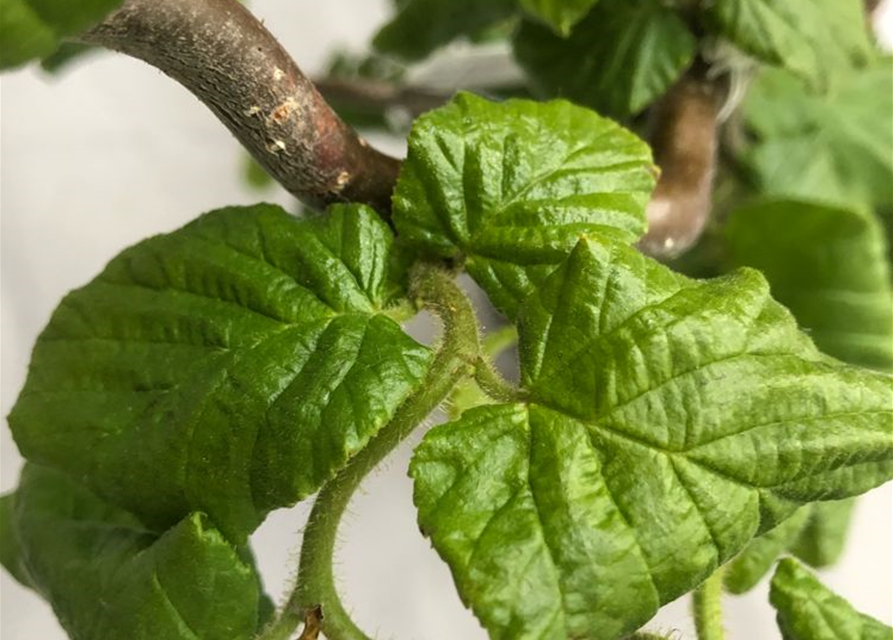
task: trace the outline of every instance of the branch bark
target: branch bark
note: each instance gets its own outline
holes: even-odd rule
[[[647,209],[648,231],[639,244],[639,248],[649,256],[670,258],[679,255],[698,240],[709,218],[712,206],[712,186],[717,162],[719,97],[715,83],[706,78],[706,68],[698,63],[665,95],[655,109],[652,124],[651,142],[656,162],[662,170],[654,196]]]
[[[115,50],[150,63],[182,84],[207,105],[254,157],[288,191],[312,207],[323,207],[334,202],[352,201],[369,204],[385,215],[390,211],[390,198],[399,170],[399,161],[376,151],[339,118],[274,37],[238,0],[126,0],[122,7],[80,38],[84,42]]]

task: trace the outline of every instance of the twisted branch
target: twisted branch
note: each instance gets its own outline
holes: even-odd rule
[[[698,240],[709,218],[712,206],[712,189],[717,159],[717,118],[720,106],[716,84],[706,78],[706,68],[697,63],[661,100],[654,110],[651,141],[656,161],[662,172],[654,195],[647,209],[648,231],[638,245],[645,254],[657,257],[673,257],[682,253]]]
[[[143,60],[177,80],[207,105],[254,157],[288,191],[311,206],[323,207],[332,202],[349,201],[368,203],[384,214],[390,211],[390,196],[396,181],[400,162],[374,150],[335,114],[311,82],[266,28],[236,0],[126,0],[122,7],[80,38],[82,42],[103,46]]]

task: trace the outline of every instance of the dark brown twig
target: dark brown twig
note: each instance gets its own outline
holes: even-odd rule
[[[865,11],[870,20],[871,16],[872,17],[874,13],[882,3],[882,0],[864,0]]]
[[[306,610],[304,618],[304,626],[298,640],[317,640],[321,632],[323,617],[322,607],[318,605]]]
[[[180,82],[210,108],[254,157],[288,191],[311,206],[322,207],[332,202],[349,201],[368,203],[384,214],[390,210],[390,197],[399,169],[399,162],[373,149],[334,113],[317,90],[272,35],[238,0],[126,0],[121,8],[80,38],[85,43],[100,45],[143,60]]]
[[[693,245],[701,235],[710,215],[713,179],[717,160],[717,117],[719,110],[719,96],[715,83],[706,78],[706,70],[697,64],[665,95],[654,110],[651,142],[661,174],[654,196],[647,209],[648,231],[639,244],[640,249],[651,256],[668,258],[677,256]]]

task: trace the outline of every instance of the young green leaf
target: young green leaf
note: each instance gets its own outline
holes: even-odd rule
[[[856,501],[852,499],[826,502],[812,505],[810,516],[805,527],[789,548],[792,553],[811,566],[819,568],[829,566],[837,562],[843,550],[854,506]]]
[[[408,60],[417,60],[423,58],[438,48],[461,36],[470,36],[497,23],[512,17],[516,11],[516,0],[407,0],[399,3],[397,15],[381,29],[374,39],[373,44],[378,51],[399,56]]]
[[[732,594],[742,594],[752,589],[769,571],[778,558],[801,533],[809,520],[813,505],[807,505],[799,509],[789,518],[770,531],[752,540],[725,568],[723,575],[723,585]],[[832,503],[818,503],[819,505]]]
[[[889,122],[893,117],[893,58],[884,58],[864,69],[848,73],[835,92],[824,97],[806,93],[801,83],[789,74],[778,70],[766,70],[754,85],[744,105],[745,120],[759,140],[744,158],[755,174],[758,187],[765,193],[781,196],[823,200],[848,207],[862,203],[872,206],[893,207],[893,127],[875,125],[880,121]]]
[[[532,287],[565,258],[581,234],[593,232],[632,243],[643,234],[646,225],[644,211],[655,181],[650,152],[646,144],[622,127],[586,109],[561,101],[542,103],[513,99],[498,105],[462,92],[451,103],[416,120],[409,141],[409,155],[402,168],[394,197],[394,221],[402,240],[423,252],[464,260],[468,272],[488,293],[496,306],[511,316]]]
[[[317,490],[375,435],[424,377],[431,352],[407,336],[385,311],[398,287],[390,270],[392,233],[372,210],[358,206],[336,206],[328,217],[300,222],[273,205],[218,210],[171,234],[152,238],[120,254],[94,281],[63,300],[35,348],[26,384],[9,420],[24,457],[69,472],[101,496],[157,527],[168,527],[191,511],[203,511],[231,539],[241,543],[271,509],[289,505]]]
[[[597,640],[619,639],[645,623],[661,605],[691,590],[756,536],[776,526],[804,502],[857,495],[893,476],[893,380],[888,376],[850,367],[823,357],[797,328],[792,316],[770,298],[765,280],[756,271],[744,270],[710,282],[687,280],[623,244],[594,238],[581,240],[567,261],[526,300],[519,320],[521,372],[527,402],[474,408],[457,421],[432,429],[417,450],[411,465],[420,524],[451,568],[460,592],[494,638],[588,637]]]
[[[768,63],[786,68],[808,81],[814,87],[824,91],[850,72],[853,67],[866,63],[873,55],[870,37],[867,30],[861,0],[716,0],[706,6],[708,20],[719,34],[726,37],[743,50]]]
[[[893,640],[893,629],[875,619],[856,611],[847,601],[830,591],[817,580],[813,574],[790,558],[779,563],[771,585],[770,600],[777,611],[778,624],[785,640]]]
[[[260,600],[257,577],[252,567],[240,560],[238,553],[200,514],[191,514],[161,536],[146,530],[134,517],[104,502],[60,472],[27,464],[14,499],[12,523],[5,520],[2,528],[13,527],[20,544],[20,561],[27,569],[30,586],[47,599],[72,640],[238,640],[254,638],[259,626],[258,608]]]
[[[770,282],[774,296],[792,311],[801,326],[808,330],[820,349],[833,356],[852,363],[893,372],[893,295],[883,230],[872,214],[805,202],[779,200],[758,202],[741,208],[733,213],[725,231],[731,265],[745,265],[760,269]]]
[[[64,38],[86,30],[120,5],[123,0],[80,0],[76,3],[69,0],[0,0],[0,69],[16,67],[36,58],[44,58],[55,52]]]
[[[526,11],[548,25],[558,34],[565,37],[570,33],[572,27],[584,17],[599,0],[520,0],[521,7]]]
[[[696,40],[678,15],[659,0],[601,0],[588,16],[575,26],[567,39],[553,33],[549,28],[526,20],[516,34],[514,41],[515,57],[528,73],[536,89],[546,96],[562,96],[611,116],[621,118],[637,114],[666,92],[692,62],[696,49]]]

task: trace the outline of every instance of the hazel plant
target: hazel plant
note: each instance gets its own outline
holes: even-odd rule
[[[64,297],[36,343],[26,382],[8,420],[25,463],[18,489],[0,499],[1,561],[12,576],[48,600],[71,639],[208,640],[365,639],[336,592],[332,561],[339,521],[360,482],[448,399],[451,419],[425,433],[409,465],[420,529],[451,570],[458,593],[493,639],[610,639],[659,637],[641,629],[664,604],[692,592],[698,639],[722,639],[721,593],[744,593],[775,567],[770,596],[785,640],[890,640],[893,631],[827,590],[802,563],[825,567],[840,554],[854,497],[891,479],[893,460],[893,292],[885,227],[893,210],[893,73],[866,28],[865,9],[857,0],[403,0],[374,40],[376,55],[355,65],[343,59],[330,76],[311,83],[263,26],[237,0],[0,0],[0,65],[11,68],[41,57],[48,69],[96,45],[140,58],[178,80],[210,108],[270,175],[309,207],[298,217],[269,204],[219,209],[121,252],[94,280]],[[526,72],[525,81],[448,95],[404,84],[408,66],[456,39],[503,41]],[[277,608],[264,593],[247,540],[268,514],[314,496],[294,590]],[[402,163],[375,150],[331,109],[317,85],[352,118],[383,126],[395,110],[417,114]],[[506,329],[482,337],[474,308],[455,280],[464,271],[506,320]],[[436,346],[420,345],[400,324],[425,309],[443,326]],[[493,367],[492,356],[517,340],[520,382],[511,384]]]

